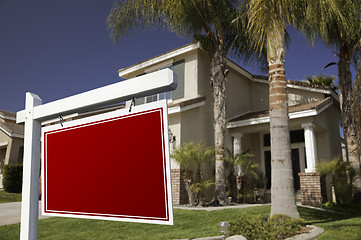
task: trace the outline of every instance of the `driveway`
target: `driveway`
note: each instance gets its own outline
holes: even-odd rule
[[[0,226],[4,225],[8,225],[13,224],[20,223],[21,219],[21,202],[13,202],[9,203],[4,203],[0,204]],[[46,217],[41,215],[41,206],[39,201],[39,219],[48,218]]]

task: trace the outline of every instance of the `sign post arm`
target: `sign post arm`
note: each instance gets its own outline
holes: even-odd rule
[[[147,96],[176,89],[177,85],[176,77],[172,71],[168,69],[164,69],[159,71],[140,76],[96,89],[48,103],[46,103],[34,108],[33,115],[33,119],[41,121],[57,117],[61,114],[66,115],[81,110],[88,110],[113,104],[129,100],[135,98]],[[17,123],[21,123],[25,121],[25,110],[17,112]]]
[[[41,148],[40,142],[41,132],[41,122],[38,120],[34,120],[33,116],[34,112],[34,107],[42,104],[42,101],[39,96],[28,92],[26,93],[25,112],[24,145],[23,174],[22,202],[21,209],[21,216],[20,239],[23,240],[33,240],[37,239],[38,231],[39,185]]]

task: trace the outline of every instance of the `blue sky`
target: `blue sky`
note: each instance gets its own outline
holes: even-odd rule
[[[44,103],[76,94],[116,82],[120,80],[117,74],[117,70],[140,62],[191,42],[191,39],[183,39],[170,32],[147,31],[135,33],[121,39],[117,45],[113,43],[106,25],[106,18],[113,4],[113,0],[39,0],[32,1],[20,0],[0,0],[0,109],[15,112],[24,109],[25,93],[29,91],[40,96]],[[311,49],[303,37],[295,31],[291,30],[291,44],[286,55],[286,68],[287,78],[293,80],[302,80],[307,75],[311,76],[320,73],[337,75],[337,67],[333,66],[321,72],[322,67],[330,62],[338,60],[331,51],[318,42]],[[250,66],[240,65],[253,74],[262,74]]]

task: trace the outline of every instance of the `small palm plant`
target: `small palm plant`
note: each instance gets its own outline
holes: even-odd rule
[[[200,206],[204,206],[205,201],[206,191],[207,189],[213,186],[215,186],[215,183],[210,180],[203,181],[201,180],[200,182],[196,182],[191,185],[190,188],[192,192],[196,194],[198,201],[198,205]]]
[[[240,166],[241,170],[240,184],[239,195],[243,200],[244,203],[252,200],[250,200],[253,196],[253,189],[249,189],[252,188],[250,185],[250,180],[252,177],[257,180],[258,176],[258,173],[260,170],[259,164],[253,161],[252,159],[254,155],[250,153],[241,153],[243,154],[238,154],[234,157],[236,157],[236,165]]]
[[[253,190],[251,185],[250,187],[250,179],[252,178],[258,180],[258,174],[260,170],[259,164],[251,159],[255,156],[252,154],[247,152],[245,153],[239,153],[232,157],[229,153],[226,159],[227,166],[230,170],[230,175],[229,173],[230,178],[234,178],[235,180],[229,179],[230,187],[232,182],[237,179],[237,190],[236,196],[238,200],[243,199],[243,202],[247,202],[253,195]],[[240,167],[241,176],[234,176],[233,172],[236,166]],[[232,193],[229,194],[233,197]]]
[[[350,162],[345,162],[339,157],[335,157],[331,161],[327,161],[319,162],[316,168],[318,172],[322,175],[331,175],[333,184],[335,190],[336,200],[338,203],[345,204],[350,204],[352,200],[352,196],[353,184],[359,175],[356,169],[351,166]]]
[[[175,149],[171,155],[181,166],[184,170],[184,181],[187,191],[189,199],[189,203],[192,205],[196,205],[200,202],[199,196],[205,192],[204,188],[206,185],[206,189],[212,185],[210,184],[204,184],[208,181],[201,180],[206,176],[202,176],[201,165],[213,159],[214,153],[214,147],[208,147],[204,150],[204,144],[192,142],[188,142],[181,145]]]

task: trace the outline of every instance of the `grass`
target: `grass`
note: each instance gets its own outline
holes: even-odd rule
[[[59,239],[122,239],[180,239],[213,236],[220,235],[218,224],[221,221],[230,221],[238,219],[241,213],[252,215],[259,215],[263,217],[268,217],[270,210],[270,206],[257,207],[238,209],[228,209],[209,212],[205,211],[174,209],[175,221],[175,226],[170,226],[104,221],[82,219],[66,218],[54,218],[44,219],[39,221],[38,239],[56,240]],[[319,237],[320,240],[325,239],[329,240],[336,239],[347,239],[352,240],[360,239],[361,233],[361,216],[346,214],[324,212],[317,210],[299,207],[300,216],[305,219],[308,224],[316,225],[324,228],[326,232]],[[19,239],[19,224],[0,226],[0,239],[5,240]]]
[[[3,191],[5,190],[0,190],[0,203],[17,202],[21,201],[21,193],[10,193]]]
[[[326,231],[317,239],[322,240],[337,240],[341,239],[356,240],[360,239],[361,233],[361,215],[356,215],[347,213],[325,212],[320,211],[306,208],[299,208],[300,213],[302,218],[306,219],[307,223],[318,226],[324,229]]]

